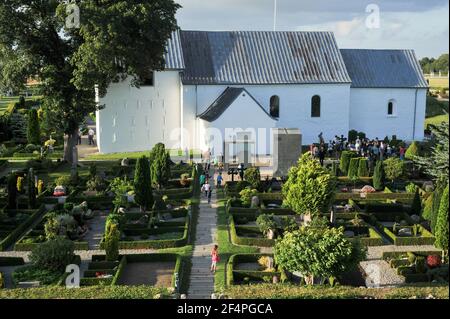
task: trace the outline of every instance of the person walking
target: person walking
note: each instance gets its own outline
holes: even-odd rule
[[[82,143],[82,131],[79,127],[78,133],[77,140],[78,138],[77,145],[81,145]]]
[[[210,186],[208,193],[207,191],[208,204],[212,203],[211,202],[212,196],[212,190]]]
[[[326,155],[326,152],[324,146],[321,146],[319,152],[319,158],[320,164],[323,168],[324,164],[324,160]]]
[[[402,160],[402,162],[405,158],[406,148],[402,145],[401,144],[399,151],[400,160]]]
[[[223,179],[222,173],[219,173],[218,177],[217,178],[217,187],[220,188],[221,188],[222,183]]]
[[[217,264],[220,260],[218,250],[218,245],[214,245],[214,247],[211,253],[211,272],[215,273],[217,268]]]
[[[203,185],[201,190],[203,191],[201,192],[205,192],[205,197],[208,197],[208,194],[211,189],[211,185],[210,185],[208,180],[206,180],[204,185]]]
[[[205,183],[206,180],[206,176],[203,172],[200,176],[199,180],[200,182],[200,186],[202,187]]]
[[[95,134],[95,132],[91,127],[88,131],[88,137],[89,145],[93,145],[95,146],[94,138]]]

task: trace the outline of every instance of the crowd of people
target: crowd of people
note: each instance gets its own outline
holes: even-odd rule
[[[405,159],[406,147],[402,144],[397,145],[397,143],[393,144],[387,142],[376,138],[372,140],[365,138],[357,137],[355,141],[350,141],[342,135],[341,136],[337,136],[327,144],[326,145],[321,135],[319,135],[320,140],[319,144],[313,144],[310,146],[310,150],[314,157],[318,159],[323,167],[325,158],[327,157],[339,159],[342,152],[345,151],[352,151],[356,152],[361,156],[373,161],[384,160],[390,157],[397,157],[403,160]]]

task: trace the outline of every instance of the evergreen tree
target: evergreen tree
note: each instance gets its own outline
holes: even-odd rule
[[[36,207],[36,192],[35,177],[33,168],[31,168],[29,169],[28,178],[28,198],[29,208],[32,209]]]
[[[120,232],[119,227],[117,223],[110,222],[106,224],[106,229],[105,233],[104,244],[106,255],[106,260],[109,261],[117,261],[119,257],[119,250]]]
[[[358,177],[369,177],[368,164],[368,160],[364,158],[362,158],[359,160],[358,173]]]
[[[416,215],[420,216],[422,211],[421,197],[418,188],[416,188],[415,195],[412,204],[411,209],[411,213]]]
[[[416,156],[419,156],[419,145],[417,141],[414,141],[408,148],[405,153],[405,158],[410,160],[414,160]]]
[[[375,189],[379,191],[384,189],[384,185],[385,181],[384,174],[383,161],[379,160],[380,161],[377,161],[374,171],[373,180],[373,185]]]
[[[153,204],[153,197],[149,162],[146,156],[142,156],[142,157],[138,159],[135,170],[134,184],[135,196],[135,202],[140,205],[141,210],[143,213],[147,210],[152,208]]]
[[[350,179],[354,179],[358,177],[358,170],[359,166],[360,158],[351,158],[348,170],[348,176]]]
[[[341,153],[340,164],[339,169],[343,174],[348,175],[348,169],[350,164],[350,160],[353,158],[357,157],[359,155],[355,152],[351,151],[344,151]]]
[[[433,233],[435,232],[435,227],[437,222],[437,218],[439,211],[441,201],[444,189],[443,183],[439,182],[438,182],[435,190],[433,193],[433,202],[430,221],[431,228]]]
[[[151,162],[150,160],[152,182],[155,187],[159,189],[166,185],[170,178],[170,158],[169,154],[166,150],[164,144],[159,143],[151,150]]]
[[[39,145],[41,144],[40,133],[40,129],[38,115],[36,110],[35,109],[31,109],[28,114],[27,136],[28,143],[31,144],[35,145]]]
[[[8,191],[8,208],[13,210],[17,208],[17,178],[16,174],[13,172],[9,174],[8,179],[7,187]]]
[[[437,218],[435,235],[436,239],[435,246],[443,250],[448,250],[449,238],[449,221],[448,217],[449,209],[449,187],[448,184],[443,192],[442,196],[439,210]]]

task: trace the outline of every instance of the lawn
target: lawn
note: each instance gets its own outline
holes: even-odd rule
[[[432,88],[449,88],[449,79],[447,78],[427,78],[429,81],[431,89]]]
[[[15,96],[9,97],[0,96],[0,115],[4,113],[7,108],[9,104],[18,102],[19,100],[19,96]],[[29,100],[35,100],[41,98],[40,96],[34,96],[26,98],[27,102]]]
[[[149,156],[150,150],[147,151],[133,152],[116,153],[106,154],[96,154],[90,155],[85,158],[87,160],[120,160],[124,158],[135,159],[137,159],[145,155],[145,156]],[[178,156],[182,156],[182,155],[181,151],[177,150],[169,150],[170,156],[174,157]],[[191,154],[195,156],[200,156],[201,152],[198,150],[191,150],[190,153]]]
[[[441,115],[429,118],[425,120],[425,130],[428,126],[429,125],[437,125],[442,123],[443,122],[449,122],[449,116],[448,114],[446,115]]]

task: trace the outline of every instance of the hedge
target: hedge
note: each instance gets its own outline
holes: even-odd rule
[[[242,237],[238,236],[236,228],[244,230],[255,231],[259,232],[259,229],[257,227],[237,226],[235,224],[234,219],[231,215],[229,224],[230,226],[230,230],[231,242],[235,245],[253,246],[264,247],[273,247],[275,243],[275,240],[266,238],[254,238]]]
[[[0,255],[0,267],[1,267],[20,266],[25,264],[24,259],[21,257],[1,257]]]
[[[371,227],[368,227],[369,235],[369,237],[355,238],[349,238],[349,241],[354,242],[354,241],[358,241],[364,246],[368,246],[366,247],[373,246],[380,246],[384,245],[384,242],[382,237],[376,230]]]
[[[422,226],[418,224],[418,232],[420,235],[420,237],[399,237],[395,235],[391,230],[384,226],[384,234],[397,246],[409,246],[430,245],[434,245],[435,239],[432,233],[431,233]]]
[[[406,257],[407,253],[412,251],[389,251],[390,252],[383,252],[382,255],[382,259],[385,260],[393,259],[395,258]],[[434,251],[413,251],[412,250],[413,255],[426,257],[430,255],[441,255],[442,252],[438,250]]]
[[[344,151],[341,153],[340,164],[339,168],[342,173],[346,175],[348,174],[349,167],[351,159],[356,157],[359,155],[355,152],[351,151]]]
[[[31,251],[38,246],[42,244],[43,243],[19,243],[21,242],[14,244],[14,250],[17,251]],[[89,250],[89,246],[88,242],[84,241],[80,242],[76,241],[73,241],[74,245],[74,250],[77,251],[84,251]]]
[[[0,242],[0,251],[3,251],[14,244],[28,229],[28,228],[45,214],[45,209],[44,205],[40,205],[42,206],[36,210],[34,210],[34,213],[29,217],[21,224],[16,227],[14,231],[13,231],[5,238]]]
[[[352,158],[351,157],[350,162],[348,168],[348,175],[349,179],[358,178],[358,170],[359,166],[360,158],[356,157]]]
[[[247,277],[259,280],[261,280],[265,277],[281,276],[281,271],[274,271],[270,272],[266,271],[236,270],[235,269],[236,264],[240,263],[253,262],[258,262],[259,257],[266,256],[274,256],[270,254],[237,254],[231,256],[227,263],[226,276],[226,282],[227,286],[236,285],[235,278],[243,278]]]

